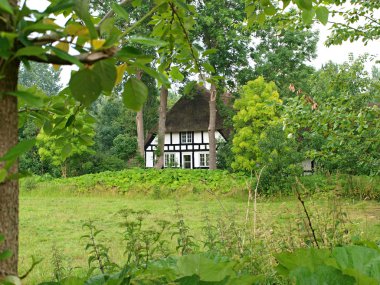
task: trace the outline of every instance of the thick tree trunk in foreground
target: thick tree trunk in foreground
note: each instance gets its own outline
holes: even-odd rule
[[[209,105],[210,114],[209,121],[208,133],[209,137],[209,169],[213,170],[217,168],[216,165],[216,140],[215,136],[216,126],[216,111],[217,113],[216,106],[216,87],[213,83],[211,86],[211,91]]]
[[[142,158],[144,158],[144,162],[145,160],[145,156],[144,141],[144,137],[143,110],[143,106],[140,111],[137,112],[136,117],[137,138],[138,146],[138,151]],[[136,78],[140,80],[141,80],[142,75],[141,71],[138,71],[136,74]]]
[[[0,234],[4,235],[5,239],[4,243],[0,244],[0,252],[6,249],[12,250],[12,257],[0,262],[0,281],[4,276],[11,275],[17,275],[18,271],[18,204],[18,196],[19,192],[17,180],[11,180],[0,183]],[[18,118],[17,97],[13,96],[5,95],[6,92],[15,91],[17,87],[17,82],[19,66],[19,61],[13,61],[8,64],[3,74],[5,78],[0,79],[0,157],[4,155],[8,150],[17,144],[18,140]],[[16,162],[11,168],[9,174],[13,174],[17,172],[18,166]],[[0,163],[0,169],[4,167],[4,163]],[[0,70],[4,63],[0,61]]]
[[[155,166],[156,169],[160,169],[164,167],[164,146],[165,142],[166,122],[167,101],[168,95],[168,90],[166,87],[162,86],[160,92],[160,97],[159,118],[159,122],[157,138],[158,138],[158,144],[157,148],[158,148],[157,160]]]

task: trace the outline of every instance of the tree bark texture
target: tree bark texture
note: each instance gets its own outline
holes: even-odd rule
[[[136,117],[137,138],[138,146],[138,151],[142,158],[144,158],[144,162],[145,160],[144,135],[144,129],[143,110],[143,106],[140,111],[137,112]],[[138,71],[136,74],[136,78],[140,80],[141,80],[142,75],[141,71]]]
[[[209,169],[212,170],[216,169],[216,140],[215,136],[216,122],[216,111],[217,113],[216,104],[216,87],[213,83],[211,86],[210,94],[209,109],[210,113],[209,122],[208,132],[209,138]]]
[[[7,249],[12,251],[12,257],[0,262],[0,281],[4,276],[11,275],[17,275],[18,271],[18,211],[19,207],[18,196],[18,180],[10,180],[0,183],[0,232],[5,238],[5,242],[0,245],[0,252]],[[5,95],[8,91],[15,91],[17,87],[17,82],[19,65],[19,61],[13,61],[6,66],[3,74],[5,78],[0,79],[0,157],[4,155],[11,148],[17,144],[18,140],[18,118],[17,97],[13,96]],[[16,162],[10,169],[9,174],[13,174],[17,172],[18,166]],[[4,163],[0,163],[0,168],[4,168]],[[4,63],[0,63],[1,68]]]
[[[0,246],[0,252],[6,249],[12,251],[12,257],[0,262],[0,280],[9,275],[18,275],[18,221],[19,201],[18,202],[19,189],[18,180],[7,180],[0,184],[0,233],[4,236],[5,240]],[[0,157],[7,153],[11,148],[17,144],[18,140],[18,116],[17,97],[5,94],[11,91],[16,91],[17,87],[18,74],[19,70],[19,60],[14,60],[10,62],[6,62],[0,58],[0,151]],[[10,26],[9,15],[0,13],[0,32],[7,31],[12,31],[13,27]],[[17,173],[18,167],[17,161],[8,171],[9,174]],[[17,0],[7,0],[12,7],[17,7]],[[4,167],[4,163],[0,162],[0,169]]]
[[[157,160],[155,166],[156,169],[160,169],[164,167],[164,146],[165,142],[166,122],[167,103],[168,95],[168,90],[166,87],[162,86],[160,92],[160,97],[159,118],[159,122],[157,138],[158,138],[157,155]]]

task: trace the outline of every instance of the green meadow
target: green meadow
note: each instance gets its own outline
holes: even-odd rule
[[[211,225],[216,229],[229,228],[232,223],[237,225],[234,229],[243,229],[252,236],[253,230],[256,239],[264,244],[265,252],[261,253],[271,262],[272,254],[285,250],[309,246],[310,234],[302,205],[293,194],[270,196],[259,195],[255,215],[253,201],[247,204],[247,189],[241,189],[241,193],[234,197],[210,191],[199,193],[187,191],[186,195],[174,194],[161,198],[146,194],[120,192],[111,187],[99,186],[84,192],[71,185],[53,181],[38,183],[27,190],[23,184],[20,199],[20,274],[28,271],[33,259],[42,261],[31,271],[24,284],[36,284],[45,280],[53,280],[58,260],[60,265],[66,270],[79,275],[85,275],[88,269],[88,253],[85,249],[86,241],[82,236],[89,232],[82,225],[91,220],[97,228],[102,231],[97,237],[98,242],[109,248],[109,255],[112,260],[121,265],[126,259],[125,253],[126,245],[123,236],[124,228],[122,224],[125,220],[119,212],[126,209],[137,211],[146,210],[150,212],[143,214],[143,229],[156,228],[158,220],[165,220],[174,225],[182,218],[199,251],[204,247],[207,229]],[[328,192],[302,193],[303,199],[318,237],[327,247],[330,243],[339,244],[349,243],[354,239],[380,241],[380,206],[378,202],[361,200],[339,196],[333,191]],[[176,247],[175,226],[169,226],[162,237],[168,241],[168,249],[171,255],[179,251]]]

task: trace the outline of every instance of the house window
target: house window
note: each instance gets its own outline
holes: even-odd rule
[[[181,143],[192,143],[192,132],[182,132],[181,135]]]
[[[200,155],[200,166],[203,167],[208,167],[209,165],[209,154],[203,154],[205,153],[201,154]]]
[[[177,165],[175,157],[175,154],[169,153],[171,154],[165,154],[165,167],[176,167]]]

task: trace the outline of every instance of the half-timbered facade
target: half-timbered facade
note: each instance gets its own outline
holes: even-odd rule
[[[204,168],[208,168],[209,150],[209,138],[208,134],[209,112],[209,92],[205,89],[200,87],[195,90],[192,95],[183,97],[177,102],[167,114],[166,121],[166,129],[164,151],[164,167],[175,167],[193,169]],[[156,135],[157,127],[150,132],[147,138],[145,145],[145,159],[146,167],[153,167],[156,159],[157,139]],[[216,125],[216,131],[215,135],[217,140],[226,140],[228,133],[223,127],[223,122],[221,117],[217,112]]]

